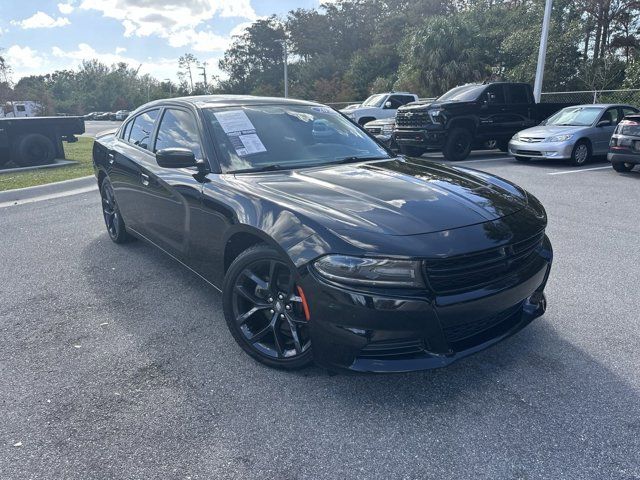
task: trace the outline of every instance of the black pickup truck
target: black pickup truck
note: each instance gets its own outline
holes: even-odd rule
[[[495,82],[482,84],[468,84],[454,88],[435,100],[428,102],[414,102],[401,107],[397,111],[393,137],[403,154],[418,156],[429,150],[442,150],[446,159],[456,161],[465,159],[473,148],[484,148],[488,145],[507,151],[508,142],[514,134],[523,129],[536,125],[557,111],[572,104],[548,103],[535,103],[531,85],[524,83]]]
[[[74,136],[85,132],[84,118],[80,117],[26,117],[22,118],[0,118],[0,168],[10,161],[15,165],[21,167],[40,165],[51,163],[57,158],[64,159],[63,140],[73,142],[78,139]]]

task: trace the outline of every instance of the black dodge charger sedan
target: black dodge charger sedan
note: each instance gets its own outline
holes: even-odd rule
[[[399,372],[443,366],[495,343],[516,332],[545,312],[546,303],[543,291],[550,271],[553,250],[545,233],[546,213],[539,201],[524,190],[500,178],[477,171],[394,155],[358,126],[328,107],[311,102],[242,96],[203,96],[150,102],[137,110],[115,131],[100,135],[94,143],[93,157],[108,235],[116,244],[137,237],[156,246],[221,291],[226,322],[235,340],[249,355],[269,366],[293,369],[315,362],[332,369],[374,372]]]

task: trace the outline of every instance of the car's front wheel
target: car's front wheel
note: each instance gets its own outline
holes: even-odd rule
[[[591,149],[590,145],[587,141],[583,140],[579,140],[575,145],[572,152],[571,159],[571,164],[577,166],[582,166],[588,163],[591,157]]]
[[[223,306],[226,322],[235,340],[253,358],[271,367],[290,369],[301,368],[311,363],[313,358],[309,330],[309,313],[303,293],[297,283],[297,272],[281,254],[273,248],[263,245],[258,245],[243,252],[233,261],[226,274],[223,287]]]

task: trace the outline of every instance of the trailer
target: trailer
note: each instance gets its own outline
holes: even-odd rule
[[[10,162],[19,167],[42,165],[51,163],[56,159],[64,159],[65,157],[62,141],[73,142],[77,141],[76,136],[85,132],[84,118],[80,117],[25,117],[23,118],[0,118],[0,167]]]

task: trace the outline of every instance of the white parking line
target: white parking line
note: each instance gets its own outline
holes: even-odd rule
[[[47,200],[64,197],[81,194],[97,190],[97,185],[92,185],[92,186],[59,192],[58,193],[43,195],[30,198],[12,200],[0,203],[0,208],[15,206],[37,202]]]
[[[579,173],[589,171],[599,170],[606,169],[612,169],[612,167],[610,166],[602,166],[604,167],[585,168],[587,169],[574,170],[555,172],[550,172],[547,174],[552,175],[559,175],[575,173]]]

